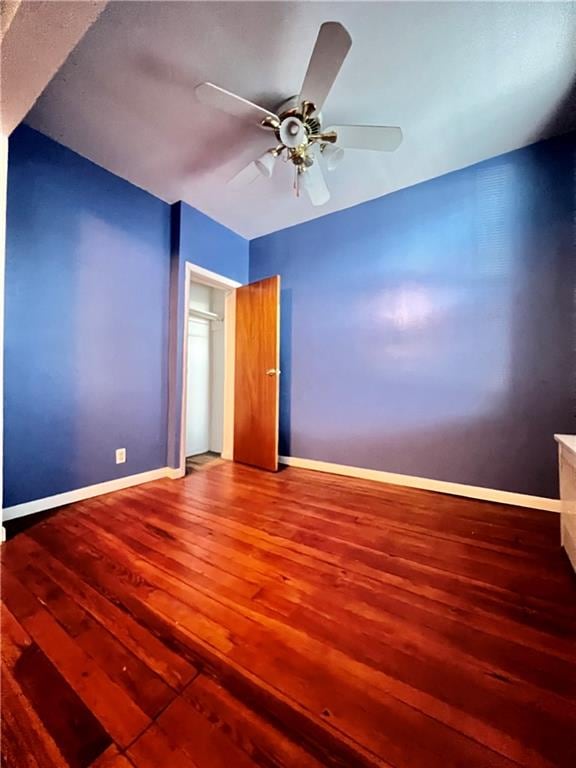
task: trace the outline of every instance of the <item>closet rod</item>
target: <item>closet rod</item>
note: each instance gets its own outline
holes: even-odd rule
[[[204,310],[193,308],[189,308],[189,315],[199,317],[203,319],[212,320],[220,320],[224,319],[216,313]]]

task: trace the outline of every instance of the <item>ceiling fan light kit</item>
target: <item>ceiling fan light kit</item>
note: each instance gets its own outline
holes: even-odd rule
[[[344,156],[344,150],[340,147],[338,147],[333,144],[323,144],[321,147],[322,156],[325,162],[327,170],[330,171],[334,170],[340,163]]]
[[[273,133],[277,144],[238,173],[230,182],[235,186],[242,186],[252,182],[259,175],[270,178],[277,160],[281,155],[286,162],[291,162],[295,170],[294,187],[298,196],[300,188],[305,190],[314,206],[324,205],[331,198],[319,161],[321,156],[329,172],[342,161],[345,148],[379,151],[394,151],[402,141],[401,128],[384,126],[352,125],[333,126],[324,129],[321,110],[353,42],[346,29],[339,22],[325,22],[320,28],[300,93],[280,105],[274,113],[212,83],[202,83],[196,87],[196,95],[199,101],[239,118],[250,121]]]
[[[278,157],[280,153],[277,149],[269,149],[255,161],[256,166],[260,174],[266,178],[270,178],[274,169]]]

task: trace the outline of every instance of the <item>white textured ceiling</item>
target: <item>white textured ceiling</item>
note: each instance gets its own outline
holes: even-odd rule
[[[106,4],[105,0],[86,0],[82,2],[69,2],[54,0],[35,1],[27,0],[0,0],[0,131],[8,135],[21,121],[87,29],[102,11]]]
[[[167,201],[184,200],[248,239],[365,201],[528,144],[542,137],[576,127],[566,108],[576,75],[576,3],[472,2],[287,2],[155,2],[111,2],[75,49],[28,116],[27,123],[106,168]],[[341,21],[351,33],[354,44],[324,107],[324,124],[361,122],[401,125],[405,140],[395,154],[348,151],[342,164],[327,177],[333,197],[327,205],[314,209],[305,197],[297,199],[292,195],[290,167],[280,163],[271,181],[260,179],[241,191],[227,186],[227,179],[270,145],[269,134],[196,102],[193,87],[206,79],[270,108],[299,90],[320,23],[327,20]]]

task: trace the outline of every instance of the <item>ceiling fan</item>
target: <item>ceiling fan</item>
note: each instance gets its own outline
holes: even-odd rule
[[[398,127],[363,125],[335,125],[324,128],[321,110],[352,44],[351,36],[339,22],[326,22],[321,25],[299,96],[295,96],[285,101],[273,112],[209,82],[198,85],[195,90],[198,101],[242,119],[257,123],[275,137],[276,144],[233,177],[229,183],[237,187],[249,184],[259,176],[270,177],[279,157],[293,164],[295,171],[294,187],[297,195],[304,188],[314,206],[324,205],[331,197],[319,162],[321,156],[328,170],[333,170],[343,157],[344,148],[383,151],[394,151],[402,142],[402,130]]]

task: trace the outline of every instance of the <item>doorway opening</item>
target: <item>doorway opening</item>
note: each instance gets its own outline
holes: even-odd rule
[[[191,279],[189,287],[189,297],[187,311],[187,349],[185,437],[185,468],[186,474],[204,469],[216,461],[220,460],[223,449],[224,405],[226,290]]]
[[[221,454],[221,458],[231,460],[233,455],[235,354],[235,318],[236,290],[241,284],[236,281],[190,262],[186,262],[184,299],[181,318],[181,341],[182,367],[180,396],[177,389],[172,389],[173,397],[179,401],[178,464],[172,476],[178,479],[186,474],[187,455],[192,457],[211,452]],[[200,460],[193,460],[188,465],[198,464]]]
[[[217,459],[233,460],[276,472],[278,464],[279,346],[279,308],[280,278],[275,276],[245,285],[186,261],[184,301],[181,307],[179,341],[182,357],[180,385],[171,387],[172,396],[179,406],[178,461],[170,476],[178,479],[186,474],[187,457],[189,470]],[[240,390],[234,385],[241,381]]]

